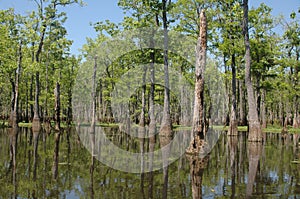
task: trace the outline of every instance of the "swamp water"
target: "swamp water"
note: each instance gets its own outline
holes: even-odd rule
[[[42,131],[33,133],[30,128],[21,128],[17,130],[9,129],[0,129],[0,198],[105,198],[109,199],[120,198],[180,198],[300,198],[300,160],[299,135],[289,135],[282,139],[281,134],[268,133],[264,135],[265,139],[264,144],[248,143],[245,132],[241,132],[235,137],[228,137],[222,133],[218,141],[209,155],[203,158],[193,158],[189,156],[183,155],[168,166],[152,172],[142,173],[132,173],[116,170],[99,162],[96,155],[92,156],[85,146],[75,130],[64,130],[59,137],[53,131],[49,134]],[[128,151],[141,152],[141,142],[145,152],[159,149],[162,143],[158,136],[155,140],[134,138],[113,128],[105,128],[105,132],[114,144]]]

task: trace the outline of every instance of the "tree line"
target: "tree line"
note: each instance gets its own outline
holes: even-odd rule
[[[278,125],[286,129],[289,125],[298,128],[300,124],[299,107],[299,41],[299,10],[291,13],[289,19],[271,15],[272,9],[264,3],[248,11],[248,2],[239,0],[214,1],[190,0],[163,1],[157,0],[119,0],[118,5],[126,14],[122,22],[117,24],[107,20],[93,24],[98,36],[93,39],[87,39],[87,43],[82,48],[82,59],[70,54],[71,41],[66,38],[67,31],[63,24],[67,19],[67,13],[59,12],[59,6],[70,6],[75,3],[83,4],[83,2],[55,0],[49,1],[35,1],[38,8],[24,17],[15,13],[13,9],[1,10],[0,20],[1,42],[0,77],[1,81],[0,104],[0,112],[2,119],[9,119],[12,126],[22,121],[27,122],[33,121],[37,123],[55,121],[59,130],[61,118],[70,124],[73,117],[80,117],[72,114],[72,108],[73,87],[80,68],[91,68],[97,63],[102,72],[97,83],[95,96],[97,121],[105,123],[115,122],[112,107],[112,93],[120,77],[132,68],[132,62],[138,62],[145,65],[145,77],[149,77],[151,83],[140,87],[130,99],[129,118],[137,124],[155,126],[159,122],[161,131],[168,132],[174,124],[190,126],[192,121],[185,116],[193,110],[193,102],[184,97],[186,89],[181,88],[181,97],[176,96],[170,92],[168,83],[170,66],[179,70],[194,88],[196,64],[187,61],[169,51],[173,45],[179,48],[189,47],[182,41],[171,40],[171,31],[177,31],[190,38],[196,45],[200,30],[200,20],[201,10],[205,10],[207,21],[207,51],[206,76],[211,77],[204,82],[223,80],[221,85],[225,87],[224,99],[219,101],[221,109],[212,111],[213,98],[210,94],[210,88],[204,85],[203,92],[204,98],[203,107],[205,119],[212,124],[229,125],[229,134],[236,134],[238,125],[260,126],[264,129],[268,125]],[[112,39],[126,31],[142,29],[146,27],[151,31],[147,31],[147,41],[136,41],[132,35],[120,39],[112,45]],[[116,61],[110,59],[120,48],[140,45],[142,42],[147,43],[148,48],[143,51],[136,51],[126,54]],[[164,85],[155,85],[155,63],[163,64]],[[161,105],[163,114],[159,117],[155,112],[155,104]],[[195,56],[195,49],[184,49],[191,56]],[[209,73],[209,67],[214,67],[219,75]],[[162,50],[154,49],[157,41],[161,42]],[[214,122],[211,114],[217,114],[222,112]],[[183,108],[182,103],[188,104],[189,110]],[[158,35],[162,38],[153,39]],[[91,78],[91,73],[85,76]],[[281,31],[274,31],[279,27]],[[255,112],[248,112],[251,108]]]

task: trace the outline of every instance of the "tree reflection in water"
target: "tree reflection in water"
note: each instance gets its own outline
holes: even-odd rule
[[[231,198],[235,198],[236,186],[236,185],[237,163],[236,159],[238,147],[238,136],[228,136],[227,138],[228,142],[229,152],[228,158],[230,159],[231,179]]]
[[[172,137],[167,135],[159,135],[160,145],[161,149],[162,147],[163,167],[163,183],[162,198],[165,199],[167,198],[168,194],[168,189],[169,171],[169,162],[170,152],[172,149],[172,143],[170,143],[172,139]]]
[[[18,133],[19,128],[17,127],[13,128],[11,128],[9,129],[10,151],[10,164],[9,169],[11,169],[12,173],[12,181],[11,181],[13,185],[14,189],[13,190],[12,196],[13,198],[17,198],[17,173],[16,175],[17,167],[17,157],[16,159],[17,151]]]
[[[249,164],[248,181],[246,189],[246,197],[248,198],[252,195],[253,191],[253,187],[255,182],[255,178],[257,173],[257,170],[259,162],[261,156],[262,148],[262,143],[258,142],[249,142],[248,145],[248,150]]]
[[[171,150],[175,150],[176,144],[165,148],[163,155],[165,160],[163,169],[157,171],[150,171],[157,162],[154,157],[149,156],[149,161],[142,157],[141,172],[146,168],[150,169],[146,174],[132,174],[112,169],[101,163],[80,143],[74,129],[65,129],[60,135],[60,142],[56,142],[57,135],[52,131],[49,135],[42,130],[38,133],[25,128],[17,129],[0,129],[0,161],[1,165],[0,172],[0,198],[130,198],[204,198],[275,198],[279,196],[285,198],[300,198],[299,151],[299,136],[290,135],[289,141],[282,140],[281,135],[267,133],[263,145],[258,143],[248,143],[245,133],[240,132],[239,136],[233,137],[222,136],[208,156],[203,159],[199,158],[182,156],[178,161],[168,165],[168,155]],[[125,149],[138,153],[142,152],[147,153],[155,151],[170,142],[170,138],[159,138],[154,131],[153,136],[143,139],[136,138],[120,133],[117,129],[105,128],[105,133],[113,139],[114,143]],[[99,147],[104,147],[104,142],[99,146],[95,143],[95,148],[97,155],[101,151]],[[57,166],[56,171],[56,179],[53,178],[53,165]],[[85,137],[93,143],[93,135],[88,132],[89,136]],[[184,133],[181,140],[185,142]],[[60,155],[55,157],[55,153]]]
[[[192,198],[195,199],[201,199],[203,198],[202,187],[203,179],[202,181],[204,171],[206,168],[209,160],[209,156],[205,156],[204,158],[200,158],[199,156],[191,155],[186,155],[188,160],[189,160],[190,172],[191,180],[192,194]]]

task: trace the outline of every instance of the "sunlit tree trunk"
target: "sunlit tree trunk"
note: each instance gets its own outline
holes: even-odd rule
[[[245,82],[247,90],[248,102],[248,122],[249,126],[248,130],[249,132],[248,141],[251,141],[258,142],[262,141],[262,133],[257,111],[257,105],[255,100],[254,95],[253,87],[251,77],[251,63],[250,44],[249,40],[248,19],[248,0],[244,0],[243,3],[244,10],[243,23],[243,29],[245,48]]]
[[[150,54],[151,63],[150,64],[150,83],[149,102],[149,117],[150,121],[149,128],[149,134],[153,136],[153,139],[155,139],[154,137],[156,129],[156,123],[154,105],[155,86],[155,66],[154,68],[155,62],[155,51],[154,46],[155,48],[155,42],[154,37],[157,30],[156,27],[153,29],[152,30],[152,34],[150,38],[150,43],[149,45],[151,50],[152,50]],[[159,25],[158,18],[158,14],[156,14],[155,18],[157,28]]]
[[[40,121],[39,104],[40,86],[40,74],[38,70],[35,75],[35,91],[34,110],[34,115],[33,120],[32,127],[37,129],[40,128]],[[42,30],[40,39],[39,44],[37,51],[35,55],[35,61],[38,65],[40,62],[40,56],[42,52],[42,47],[43,49],[45,35],[47,26],[46,25],[44,21],[43,23]]]
[[[172,135],[172,127],[170,113],[170,99],[169,80],[169,71],[168,66],[169,68],[168,59],[168,28],[167,9],[167,0],[162,0],[162,11],[163,19],[164,39],[164,49],[163,53],[164,61],[164,79],[165,83],[164,88],[164,101],[163,116],[161,125],[160,132],[161,135],[170,136]]]
[[[68,100],[67,115],[67,125],[70,126],[71,124],[72,119],[73,121],[72,105],[72,92],[73,80],[71,80],[69,85],[68,92]],[[70,78],[72,78],[71,75],[73,75],[74,71],[74,66],[72,65],[71,73]]]
[[[198,154],[200,150],[202,143],[201,139],[203,139],[205,134],[204,129],[204,72],[206,65],[207,43],[207,22],[205,13],[202,9],[200,16],[200,33],[198,39],[196,50],[196,55],[195,78],[195,89],[194,110],[193,119],[192,136],[192,140],[186,152],[192,154]]]
[[[22,42],[20,42],[18,50],[18,65],[15,77],[15,79],[14,84],[12,79],[12,88],[13,89],[12,96],[12,108],[10,118],[10,126],[12,126],[14,128],[18,127],[19,113],[18,107],[19,99],[19,83],[20,75],[22,67]]]

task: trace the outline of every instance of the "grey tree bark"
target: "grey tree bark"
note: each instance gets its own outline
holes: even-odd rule
[[[257,105],[255,100],[252,82],[251,77],[251,62],[250,45],[249,38],[248,17],[248,0],[243,0],[244,15],[243,16],[243,31],[245,47],[245,82],[247,90],[248,102],[248,123],[249,125],[248,130],[249,132],[248,141],[258,142],[262,141],[262,133],[257,110]]]
[[[172,127],[170,113],[170,97],[169,82],[169,78],[168,59],[168,28],[167,9],[167,0],[162,0],[162,11],[163,19],[164,39],[164,49],[163,53],[164,61],[164,79],[165,83],[164,87],[164,101],[163,116],[160,131],[160,135],[171,136],[172,136]],[[169,3],[171,2],[170,0]]]
[[[232,86],[231,107],[230,122],[228,131],[228,135],[238,135],[238,131],[237,126],[238,126],[237,117],[237,108],[236,91],[236,70],[235,59],[235,55],[233,54],[231,59],[232,61],[231,67],[232,69]]]
[[[204,129],[204,72],[206,65],[207,43],[207,21],[204,9],[202,10],[200,16],[200,31],[197,44],[196,51],[196,55],[195,78],[195,87],[194,112],[193,116],[192,135],[192,140],[186,152],[190,154],[197,154],[199,153],[203,143],[203,139],[205,134]]]

